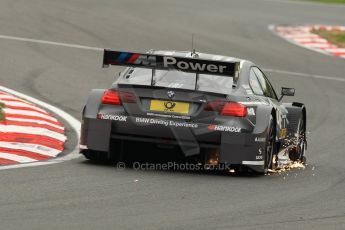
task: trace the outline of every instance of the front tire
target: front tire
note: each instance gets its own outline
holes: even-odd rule
[[[305,164],[306,163],[306,159],[305,155],[307,147],[306,134],[305,126],[304,122],[304,118],[302,115],[301,118],[299,120],[298,127],[294,138],[296,139],[294,140],[295,144],[294,146],[289,152],[289,157],[291,161],[300,161]]]

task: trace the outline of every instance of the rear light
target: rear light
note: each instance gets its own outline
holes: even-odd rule
[[[129,92],[122,92],[111,90],[106,90],[103,95],[102,100],[102,104],[121,105],[122,105],[122,101],[124,103],[135,103],[136,101],[135,95]]]
[[[213,102],[209,102],[205,108],[205,110],[210,111],[216,111],[220,113],[220,115],[225,116],[245,117],[247,114],[247,108],[243,105],[239,103],[234,102],[216,101],[211,101]]]
[[[244,117],[247,115],[247,109],[244,105],[237,103],[231,102],[229,102],[225,104],[221,112],[220,111],[220,115],[227,116]]]
[[[119,93],[117,91],[107,90],[106,90],[103,95],[102,100],[102,104],[109,104],[116,105],[120,105],[122,104],[121,101]]]

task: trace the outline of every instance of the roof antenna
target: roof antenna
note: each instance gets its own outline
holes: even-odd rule
[[[194,45],[194,35],[192,32],[192,48],[191,57],[194,58],[198,58],[199,56],[196,52]],[[199,80],[199,73],[196,73],[195,88],[195,90],[198,90],[199,86],[198,84]]]
[[[192,34],[192,46],[191,57],[196,58],[198,58],[198,54],[196,52],[194,45],[194,34]]]

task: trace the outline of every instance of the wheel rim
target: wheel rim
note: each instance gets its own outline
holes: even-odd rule
[[[297,140],[296,138],[297,144],[297,150],[299,154],[299,159],[301,160],[303,157],[305,153],[306,142],[305,139],[304,121],[302,118],[300,121],[298,133]]]

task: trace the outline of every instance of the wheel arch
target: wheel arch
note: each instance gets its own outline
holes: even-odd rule
[[[106,89],[92,89],[89,95],[85,106],[83,110],[83,117],[88,118],[97,118],[97,116],[101,103],[103,94]]]
[[[274,118],[276,123],[276,111],[274,107],[273,106],[269,106],[265,105],[264,106],[260,106],[257,108],[256,115],[256,124],[253,133],[255,134],[262,133],[266,131],[269,124],[269,119],[270,115],[273,115],[273,120]]]
[[[277,112],[275,108],[273,107],[272,106],[271,114],[273,117],[275,124],[276,127],[277,125],[276,126],[277,123]]]
[[[275,144],[276,142],[276,146],[278,143],[278,134],[279,134],[277,122],[277,110],[273,107],[272,106],[271,114],[273,118],[274,122],[274,128],[275,132],[274,134],[276,139]],[[279,148],[279,146],[277,146],[277,147]]]
[[[287,110],[288,112],[287,116],[288,122],[289,122],[287,127],[288,129],[288,133],[292,133],[296,131],[298,127],[298,122],[301,116],[303,117],[304,125],[304,130],[306,130],[307,126],[307,116],[305,104],[297,102],[292,102],[294,103],[285,103],[283,104]]]
[[[98,151],[107,152],[109,151],[111,132],[111,120],[101,120],[97,118],[100,107],[102,103],[102,99],[105,89],[93,89],[90,93],[87,100],[85,107],[83,109],[81,132],[80,143],[86,147],[91,151]],[[84,150],[80,151],[84,153]]]

